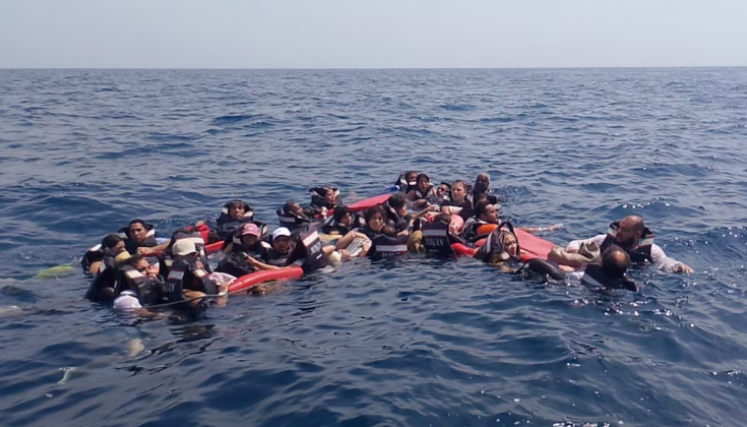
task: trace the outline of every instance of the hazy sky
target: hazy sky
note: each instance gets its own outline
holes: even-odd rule
[[[327,68],[476,67],[699,66],[747,65],[747,0],[198,0],[0,0],[0,68],[50,67],[157,68]]]

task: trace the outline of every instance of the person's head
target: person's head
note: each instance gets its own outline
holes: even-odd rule
[[[412,185],[416,183],[417,181],[418,173],[415,171],[407,171],[405,175],[405,180],[407,181],[408,185]]]
[[[101,246],[103,251],[108,254],[117,255],[125,249],[125,243],[123,239],[119,235],[115,234],[111,234],[104,237],[101,242]]]
[[[294,201],[293,200],[289,200],[289,201],[285,203],[284,208],[283,208],[285,212],[290,214],[301,215],[302,213],[302,209],[300,205]]]
[[[142,243],[146,239],[148,231],[145,221],[140,219],[134,219],[129,223],[128,228],[128,234],[130,239],[136,243]]]
[[[191,261],[196,260],[199,254],[196,247],[194,242],[188,239],[183,239],[175,242],[172,248],[172,254],[175,259],[179,258],[184,259]]]
[[[615,237],[617,244],[623,248],[630,249],[635,248],[639,243],[645,228],[643,219],[639,216],[635,215],[629,215],[622,219],[619,223]]]
[[[631,264],[629,254],[619,246],[612,244],[603,251],[601,258],[602,258],[602,269],[606,274],[608,276],[612,278],[623,278]]]
[[[490,204],[487,200],[483,200],[475,205],[474,211],[475,217],[489,224],[498,224],[498,209],[496,205]]]
[[[284,227],[280,227],[272,233],[272,246],[275,251],[282,255],[285,255],[289,253],[291,249],[292,241],[291,234],[290,230]]]
[[[401,217],[405,216],[407,212],[406,199],[404,195],[400,193],[396,193],[391,195],[388,201],[388,205]]]
[[[457,180],[452,184],[451,189],[451,195],[452,201],[459,203],[463,202],[467,194],[467,183],[461,180]]]
[[[502,241],[502,245],[506,253],[512,258],[518,258],[518,241],[515,235],[509,232],[501,232]]]
[[[441,213],[435,217],[434,223],[435,222],[439,222],[448,225],[450,225],[452,219],[450,214],[446,213]]]
[[[485,173],[479,173],[476,178],[475,183],[473,187],[473,192],[476,194],[487,192],[490,186],[490,180],[489,176]]]
[[[437,196],[442,198],[450,193],[451,189],[451,187],[448,183],[444,182],[441,182],[436,190]]]
[[[143,274],[147,274],[150,264],[146,258],[140,255],[135,255],[128,258],[123,264],[131,266]]]
[[[369,228],[377,232],[382,229],[385,224],[386,213],[381,205],[375,206],[368,209],[365,214],[365,221]]]
[[[231,219],[235,220],[239,220],[243,219],[246,213],[246,205],[243,201],[236,199],[238,200],[232,200],[227,204],[228,214]]]
[[[430,186],[430,180],[428,175],[424,173],[420,173],[422,174],[417,175],[416,179],[418,191],[419,189],[422,194],[426,192]]]
[[[260,234],[259,228],[256,224],[252,223],[247,223],[242,226],[240,233],[240,238],[242,245],[245,249],[249,249],[253,247],[257,242],[259,238]]]
[[[325,189],[325,193],[324,193],[326,201],[330,204],[334,205],[336,201],[337,196],[335,188],[329,187]]]
[[[335,207],[333,215],[334,220],[339,224],[347,226],[352,226],[354,222],[353,215],[349,208],[341,205]]]

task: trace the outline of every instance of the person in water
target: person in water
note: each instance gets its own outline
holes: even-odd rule
[[[156,232],[155,228],[151,225],[140,219],[134,219],[128,225],[128,227],[120,230],[120,234],[125,240],[125,247],[130,254],[138,254],[146,256],[159,253],[168,247],[169,241],[167,240],[162,243],[158,243]]]
[[[302,231],[307,229],[313,220],[312,216],[317,212],[313,209],[309,209],[305,210],[297,203],[290,199],[283,207],[283,208],[277,211],[280,226],[287,228],[293,232]]]
[[[235,230],[230,239],[225,240],[222,250],[225,254],[246,252],[258,255],[262,253],[264,249],[261,241],[262,231],[257,224],[251,223],[246,223],[239,229]]]
[[[261,257],[264,264],[279,267],[284,267],[287,263],[287,259],[295,246],[290,230],[281,226],[272,232],[271,239],[271,248],[266,248]]]
[[[429,175],[422,173],[416,176],[416,188],[409,191],[406,195],[406,200],[412,202],[412,209],[422,209],[428,205],[428,198],[436,195],[436,192],[433,186],[430,182]]]
[[[451,226],[452,220],[452,215],[445,213],[441,213],[434,218],[432,222],[427,222],[423,225],[422,234],[423,237],[422,242],[423,249],[430,255],[441,256],[441,257],[452,256],[454,253],[450,246],[453,244],[462,244],[466,245],[466,242],[455,234]]]
[[[196,307],[205,302],[205,296],[227,296],[227,285],[218,286],[210,279],[209,275],[199,257],[199,253],[193,241],[189,240],[179,240],[173,245],[172,250],[174,261],[166,281],[167,287],[167,297],[170,302],[186,301],[190,307]]]
[[[340,193],[339,189],[332,187],[323,187],[319,188],[313,188],[310,190],[311,198],[311,204],[308,208],[320,214],[323,217],[327,217],[327,213],[333,211],[338,204],[338,200]]]
[[[384,205],[385,213],[385,220],[387,224],[393,226],[400,234],[406,231],[408,227],[408,223],[406,219],[407,212],[406,199],[404,195],[400,193],[396,193],[389,197],[389,198]]]
[[[491,204],[497,204],[499,201],[495,195],[491,194],[490,183],[490,176],[486,173],[479,173],[477,176],[471,192],[468,196],[475,206],[477,203],[476,197],[481,194],[485,194]]]
[[[396,191],[401,192],[407,194],[411,191],[417,188],[417,181],[418,171],[409,171],[400,175],[395,183],[394,188]]]
[[[524,269],[528,272],[541,276],[544,282],[548,276],[556,280],[560,280],[565,277],[562,271],[556,266],[551,264],[546,261],[539,258],[533,258],[529,260],[523,265],[519,265],[520,261],[520,249],[518,240],[511,226],[509,224],[504,228],[497,228],[489,234],[482,246],[476,249],[473,254],[473,257],[497,268],[502,272],[507,273],[517,273]]]
[[[592,249],[591,262],[585,264],[573,272],[568,274],[569,279],[573,281],[597,288],[610,289],[623,289],[635,292],[639,290],[635,282],[626,276],[626,272],[632,264],[629,254],[621,247],[614,243],[607,245],[600,255],[599,250],[595,243],[591,243],[587,245]]]
[[[654,234],[646,227],[642,218],[636,215],[629,215],[620,220],[611,224],[607,234],[601,234],[585,240],[578,240],[570,242],[567,247],[568,252],[577,251],[581,244],[596,244],[603,253],[609,245],[616,244],[629,255],[631,262],[635,265],[650,263],[665,272],[678,272],[689,274],[694,271],[691,267],[667,256],[663,249],[654,243]]]
[[[234,199],[225,204],[222,209],[220,215],[216,221],[217,226],[215,232],[217,236],[220,240],[227,240],[235,230],[244,224],[253,221],[254,212],[251,206],[247,203],[238,199]]]
[[[474,215],[472,202],[468,197],[468,186],[466,182],[461,180],[457,180],[451,185],[450,194],[450,201],[444,202],[441,209],[443,213],[460,215],[465,222]]]
[[[119,234],[111,234],[106,236],[102,239],[101,243],[88,250],[81,260],[81,265],[85,273],[93,275],[97,274],[101,267],[102,262],[106,257],[110,257],[113,265],[113,258],[123,251],[125,251],[125,242]]]
[[[474,206],[474,216],[468,219],[463,226],[461,237],[468,242],[473,242],[482,237],[478,231],[479,228],[484,225],[499,225],[499,213],[500,205],[491,204],[488,200],[482,200]]]
[[[405,228],[401,232],[390,223],[387,223],[386,216],[386,210],[381,204],[368,209],[365,214],[365,218],[366,224],[362,231],[368,238],[371,242],[370,248],[364,251],[360,256],[368,256],[375,259],[386,258],[406,253],[411,249],[415,251],[419,249],[420,243],[423,237],[422,232],[411,232],[415,218],[411,218],[409,223],[405,223]],[[396,231],[392,236],[392,230]]]
[[[347,207],[340,205],[335,207],[333,215],[325,222],[322,229],[325,234],[332,235],[344,235],[356,228],[360,228],[364,225],[364,221]]]
[[[151,312],[145,307],[156,305],[165,298],[165,280],[159,273],[159,268],[157,263],[152,264],[144,257],[140,255],[133,255],[123,262],[120,275],[120,292],[113,304],[114,309],[134,312],[139,315],[151,317],[160,316],[160,314]]]

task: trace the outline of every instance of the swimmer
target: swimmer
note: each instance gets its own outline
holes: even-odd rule
[[[489,234],[482,246],[476,249],[473,254],[473,257],[498,268],[501,272],[508,273],[516,273],[520,271],[525,267],[527,271],[532,272],[558,280],[564,277],[563,273],[555,266],[539,258],[534,258],[528,261],[524,266],[520,266],[520,250],[518,240],[515,234],[511,230],[509,225],[507,228],[498,228]]]
[[[436,195],[436,192],[433,186],[430,182],[429,175],[422,173],[416,176],[416,188],[409,191],[406,195],[406,200],[412,202],[412,209],[422,209],[428,205],[428,198]]]
[[[152,254],[159,253],[168,247],[169,241],[158,243],[155,227],[140,219],[134,219],[128,225],[128,227],[120,230],[120,234],[125,240],[125,244],[127,251],[131,254],[138,254],[146,256]]]
[[[460,215],[465,222],[474,215],[472,202],[468,197],[468,188],[467,183],[461,180],[457,180],[451,185],[450,196],[451,200],[443,203],[442,208],[443,213]]]
[[[322,229],[325,234],[334,235],[344,235],[356,228],[360,228],[364,225],[364,221],[357,215],[345,206],[340,205],[340,206],[335,207],[333,215],[325,222]]]
[[[121,252],[125,250],[125,241],[118,234],[111,234],[106,236],[102,239],[101,244],[94,247],[88,250],[81,260],[81,265],[86,273],[93,275],[99,272],[101,263],[105,257],[109,256],[113,258]]]
[[[650,263],[660,270],[668,272],[691,274],[694,270],[687,265],[667,256],[661,247],[653,243],[654,237],[653,233],[646,227],[642,218],[636,215],[631,215],[612,223],[607,234],[601,234],[586,240],[578,240],[570,242],[566,249],[570,252],[577,251],[581,244],[596,244],[603,253],[609,245],[616,244],[629,255],[631,262],[635,265]]]
[[[251,206],[247,203],[238,199],[234,199],[225,204],[223,207],[220,215],[216,221],[217,226],[215,232],[220,240],[228,239],[233,232],[244,224],[253,221],[254,212]]]
[[[313,220],[309,214],[313,215],[312,210],[305,210],[297,203],[291,200],[290,199],[283,207],[276,212],[279,220],[280,226],[287,228],[293,232],[300,230],[306,230]]]

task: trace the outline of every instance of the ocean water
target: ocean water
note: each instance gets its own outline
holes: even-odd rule
[[[747,419],[745,380],[747,361],[745,257],[747,234],[747,68],[699,69],[470,70],[183,70],[0,70],[0,409],[3,426],[563,426],[738,426]],[[411,169],[429,172],[433,181],[473,178],[485,170],[504,199],[502,214],[518,225],[566,225],[544,237],[558,244],[604,232],[609,222],[631,213],[641,214],[666,252],[696,269],[692,276],[662,274],[650,268],[631,273],[643,289],[638,293],[601,294],[581,286],[525,282],[463,258],[445,263],[414,257],[384,264],[360,260],[344,264],[338,271],[291,282],[264,296],[238,296],[194,319],[133,320],[82,299],[88,283],[78,268],[51,278],[34,278],[41,269],[74,262],[88,248],[135,217],[147,219],[165,233],[197,219],[216,216],[223,202],[239,196],[255,207],[258,218],[275,224],[274,210],[290,199],[306,202],[309,187],[329,184],[341,187],[345,200],[352,201],[384,192],[400,172]]]

